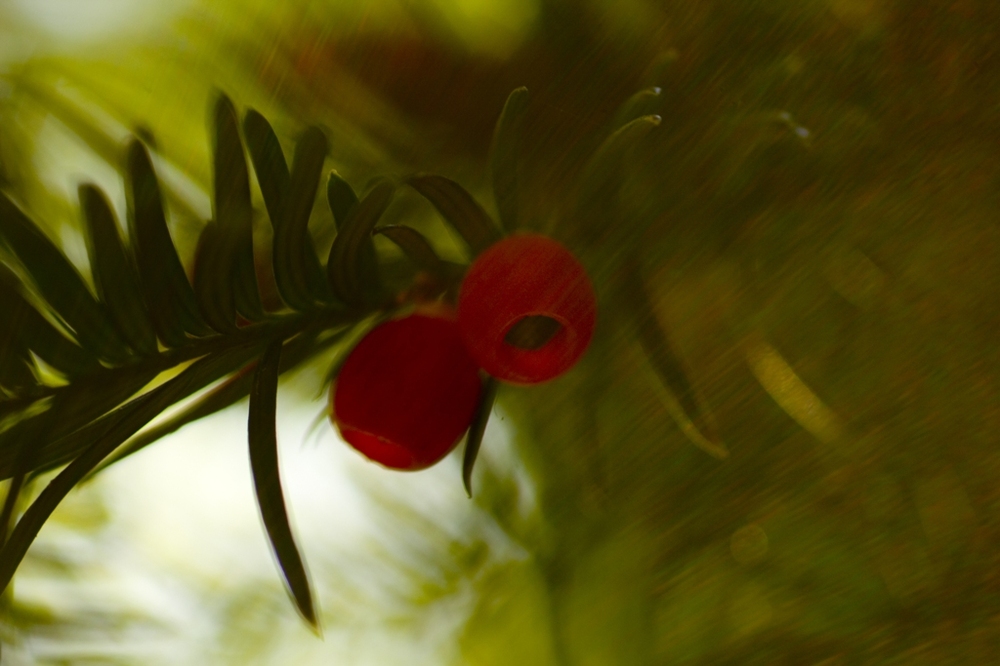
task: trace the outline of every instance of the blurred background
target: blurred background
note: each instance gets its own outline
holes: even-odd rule
[[[429,171],[455,178],[494,213],[487,166],[493,126],[509,91],[524,84],[530,92],[520,164],[525,224],[561,239],[588,265],[600,298],[598,334],[583,363],[544,387],[501,389],[468,501],[461,486],[459,453],[426,473],[396,474],[369,464],[340,442],[324,417],[326,359],[283,380],[278,408],[283,477],[297,534],[312,574],[324,632],[322,641],[305,629],[284,593],[257,515],[245,449],[246,403],[197,423],[116,466],[70,496],[33,546],[0,615],[4,664],[400,664],[511,665],[989,663],[1000,659],[1000,383],[1000,230],[997,226],[1000,122],[1000,5],[984,0],[396,0],[282,2],[0,0],[0,186],[17,197],[87,272],[74,191],[84,178],[111,192],[122,219],[121,146],[131,132],[156,145],[181,258],[190,263],[198,230],[210,214],[208,110],[218,90],[269,117],[287,151],[310,123],[324,127],[333,147],[327,164],[358,187],[376,175]],[[617,295],[626,272],[639,273],[650,301],[641,316],[663,329],[718,445],[708,447],[677,414],[677,398],[662,386]],[[615,167],[621,194],[595,203],[583,165],[623,118],[624,106],[663,118]],[[430,207],[413,196],[397,201],[396,212],[462,257]]]

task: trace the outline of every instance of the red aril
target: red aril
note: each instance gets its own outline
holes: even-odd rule
[[[449,453],[469,426],[480,396],[481,384],[478,368],[463,344],[456,323],[452,317],[413,314],[404,318],[384,322],[369,332],[349,354],[331,390],[331,418],[346,442],[371,460],[389,468],[401,470],[419,470],[435,464]]]
[[[458,321],[462,336],[472,356],[487,373],[503,381],[518,384],[534,384],[556,377],[571,368],[583,354],[592,338],[596,319],[596,300],[593,289],[582,265],[565,247],[550,238],[536,234],[518,234],[497,242],[482,253],[471,265],[461,286],[458,303]]]

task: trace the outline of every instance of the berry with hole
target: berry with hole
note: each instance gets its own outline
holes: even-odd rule
[[[472,263],[461,285],[458,302],[458,322],[461,333],[471,355],[487,373],[503,381],[516,384],[535,384],[551,379],[567,371],[580,359],[592,338],[596,320],[596,297],[585,269],[569,250],[551,238],[536,234],[517,234],[501,240],[487,249]]]

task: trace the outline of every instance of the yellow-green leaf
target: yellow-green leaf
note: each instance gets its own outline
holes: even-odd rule
[[[526,87],[520,87],[511,92],[495,127],[491,160],[493,189],[501,224],[508,233],[517,228],[519,208],[518,192],[517,162],[521,140],[521,127],[528,100],[528,91]]]

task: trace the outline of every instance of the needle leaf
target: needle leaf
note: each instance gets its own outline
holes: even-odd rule
[[[468,496],[472,498],[472,474],[488,421],[494,404],[499,383],[494,378],[490,377],[484,383],[482,394],[471,423],[467,437],[463,460],[463,482]]]
[[[434,175],[419,175],[408,178],[407,183],[434,205],[442,216],[459,234],[466,242],[474,257],[501,238],[501,233],[489,216],[470,194],[458,183],[442,176]]]
[[[518,212],[519,208],[518,195],[517,161],[521,143],[521,131],[524,113],[528,102],[528,90],[523,86],[511,92],[497,123],[494,133],[491,162],[493,190],[501,223],[507,232],[513,232],[518,226]]]
[[[119,363],[128,359],[128,348],[118,335],[102,307],[90,292],[81,276],[55,244],[5,195],[0,194],[0,239],[13,251],[40,294],[74,333],[82,345],[101,358],[113,363]]]
[[[256,494],[265,528],[291,594],[299,611],[310,625],[316,627],[317,621],[307,574],[289,523],[280,480],[276,430],[276,399],[282,343],[279,339],[270,344],[258,362],[250,395],[249,422],[249,452]]]
[[[175,378],[126,404],[86,427],[74,437],[87,441],[87,448],[49,483],[20,519],[0,553],[0,590],[5,590],[31,544],[46,521],[62,500],[85,476],[120,445],[169,406],[245,364],[255,349],[246,344],[198,361]]]
[[[92,184],[84,184],[79,187],[79,197],[85,225],[88,252],[95,285],[98,296],[126,341],[140,355],[145,356],[157,352],[156,336],[140,289],[137,270],[123,243],[118,224],[110,204],[102,191]]]
[[[217,290],[231,292],[232,306],[227,298],[219,299],[223,308],[221,313],[229,322],[234,321],[236,310],[249,321],[257,321],[264,317],[254,265],[252,214],[248,169],[242,142],[240,138],[236,111],[230,99],[220,94],[215,107],[213,121],[214,134],[213,185],[214,219],[219,228],[222,251],[219,272],[228,271],[218,279]]]
[[[355,303],[363,299],[366,295],[365,287],[371,287],[372,279],[369,275],[367,281],[364,269],[364,248],[371,243],[371,235],[378,221],[389,205],[395,192],[395,185],[387,180],[380,180],[362,200],[352,208],[342,224],[331,248],[327,268],[330,284],[337,297],[348,303]]]
[[[201,314],[195,294],[178,256],[168,229],[159,186],[148,151],[140,141],[133,140],[127,150],[126,191],[130,236],[142,285],[154,326],[161,341],[168,347],[182,346],[188,341],[186,334],[205,336],[212,333]]]

